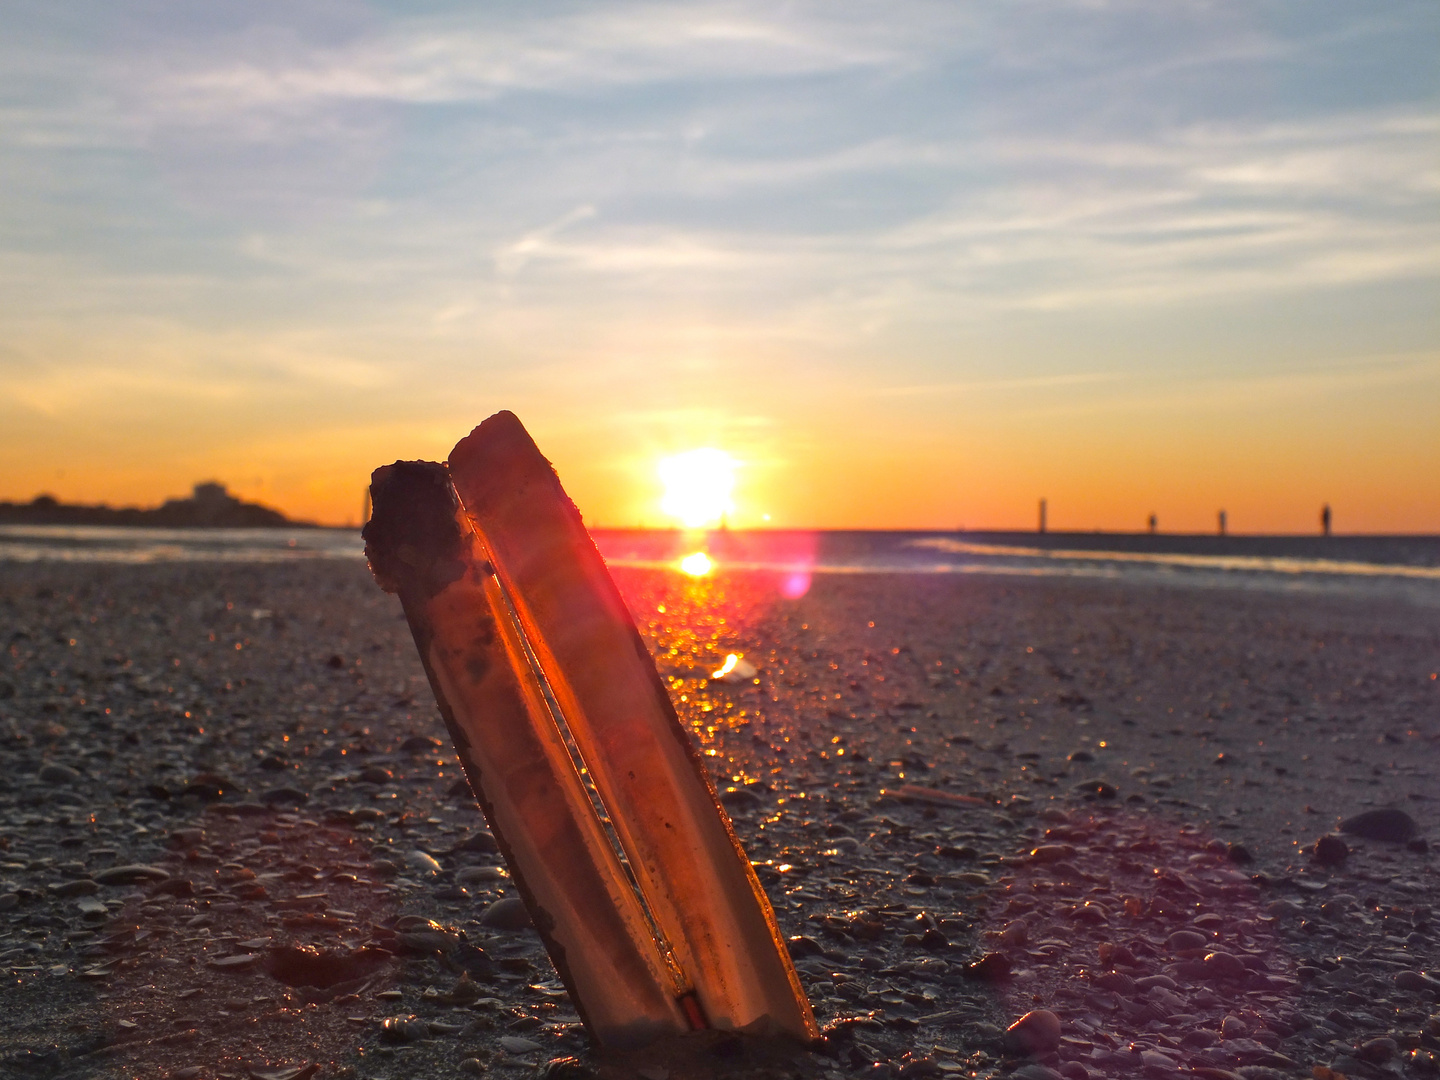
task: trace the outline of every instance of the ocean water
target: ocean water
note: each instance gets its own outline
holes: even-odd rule
[[[363,546],[358,530],[301,528],[297,529],[174,529],[109,526],[46,526],[0,525],[0,561],[19,562],[51,561],[95,563],[218,562],[284,562],[314,558],[362,560]]]
[[[1297,592],[1351,593],[1440,606],[1440,537],[1235,537],[1084,533],[954,533],[882,531],[718,531],[695,533],[661,530],[595,530],[596,544],[611,566],[676,568],[685,555],[704,550],[718,568],[773,575],[780,593],[798,597],[807,591],[815,575],[860,573],[994,575],[1083,578],[1104,581]],[[50,561],[123,563],[192,562],[287,562],[311,559],[363,559],[363,544],[356,529],[159,529],[0,525],[0,562]]]

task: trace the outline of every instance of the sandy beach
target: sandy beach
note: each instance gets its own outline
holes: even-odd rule
[[[452,756],[398,605],[354,562],[298,564],[0,565],[0,974],[0,1075],[34,1077],[306,1078],[798,1076],[1237,1077],[1432,1076],[1440,1050],[1440,880],[1430,839],[1440,841],[1440,609],[1379,597],[1148,586],[1102,580],[885,574],[816,575],[804,597],[784,599],[766,576],[619,569],[616,576],[768,890],[827,1039],[813,1052],[763,1046],[717,1034],[622,1061],[594,1052],[521,911]],[[1341,841],[1311,850],[1344,819],[1383,807],[1404,811]],[[728,652],[742,653],[758,674],[737,684],[708,678]],[[1018,1034],[1004,1028],[1039,1009]]]

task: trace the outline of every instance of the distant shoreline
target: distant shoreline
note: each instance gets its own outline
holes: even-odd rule
[[[0,525],[65,526],[106,526],[158,528],[323,528],[315,522],[292,520],[278,510],[240,499],[230,494],[222,484],[211,481],[196,484],[190,498],[168,500],[155,508],[117,507],[106,505],[65,504],[48,495],[42,495],[26,503],[0,502]]]

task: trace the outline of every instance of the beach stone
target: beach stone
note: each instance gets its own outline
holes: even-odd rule
[[[1360,1045],[1356,1055],[1360,1060],[1377,1065],[1382,1065],[1394,1058],[1398,1052],[1398,1044],[1394,1039],[1387,1037],[1381,1037],[1368,1040]]]
[[[1020,1080],[1064,1080],[1065,1074],[1038,1063],[1030,1063],[1014,1071],[1011,1076]]]
[[[1250,1033],[1249,1025],[1239,1018],[1232,1014],[1225,1017],[1221,1025],[1221,1038],[1228,1040],[1248,1037]]]
[[[1218,951],[1207,954],[1203,961],[1206,971],[1211,977],[1231,980],[1243,978],[1247,973],[1247,969],[1240,958],[1228,953]]]
[[[901,1067],[897,1074],[900,1080],[910,1080],[910,1078],[921,1078],[941,1075],[942,1071],[932,1057],[921,1057],[910,1061]]]
[[[418,735],[412,735],[404,740],[400,746],[401,752],[414,754],[419,753],[429,754],[443,745],[440,740],[430,736]]]
[[[1075,850],[1071,845],[1057,844],[1049,844],[1034,848],[1030,853],[1030,860],[1035,863],[1042,864],[1052,864],[1062,860],[1072,858],[1075,854]]]
[[[287,806],[299,806],[310,799],[309,793],[290,786],[284,786],[264,791],[260,797],[260,802],[268,806],[282,805]]]
[[[427,955],[446,952],[455,945],[457,939],[443,928],[420,928],[396,932],[396,940],[405,948],[414,954]]]
[[[1340,865],[1347,859],[1350,852],[1348,846],[1340,837],[1326,834],[1316,841],[1312,849],[1312,856],[1319,865],[1332,867]]]
[[[141,864],[127,864],[100,870],[93,875],[93,880],[103,886],[121,886],[138,884],[150,881],[162,881],[170,878],[170,873],[162,868]]]
[[[1060,1043],[1062,1028],[1060,1019],[1053,1011],[1041,1009],[1027,1012],[1007,1029],[1005,1039],[1006,1046],[1013,1052],[1039,1056],[1054,1050]]]
[[[1403,843],[1412,839],[1419,832],[1415,820],[1402,810],[1394,808],[1380,808],[1363,812],[1343,820],[1340,826],[1341,832],[1367,839],[1396,843]]]
[[[1076,785],[1075,790],[1106,800],[1115,799],[1118,795],[1118,789],[1112,784],[1106,781],[1098,779],[1091,779]]]
[[[757,808],[761,805],[761,798],[754,792],[742,787],[730,787],[720,794],[720,800],[725,806],[735,810],[745,810]]]
[[[1092,1074],[1083,1064],[1077,1061],[1069,1061],[1060,1065],[1058,1069],[1059,1074],[1069,1080],[1090,1080]]]
[[[977,960],[965,965],[964,970],[967,975],[972,978],[990,981],[1006,979],[1011,974],[1012,968],[1011,961],[1003,953],[993,952],[984,955]]]
[[[53,895],[64,898],[72,898],[94,894],[100,888],[94,880],[87,878],[81,878],[49,886]]]
[[[499,1041],[500,1045],[507,1053],[519,1055],[538,1051],[542,1049],[541,1045],[531,1040],[514,1036],[504,1036]]]
[[[1183,930],[1172,933],[1167,940],[1167,945],[1173,953],[1195,952],[1206,949],[1210,943],[1210,939],[1203,934],[1196,931],[1187,931]]]
[[[389,1017],[382,1021],[380,1038],[382,1042],[393,1044],[406,1044],[429,1037],[430,1032],[427,1024],[411,1016],[406,1017]]]
[[[523,930],[533,926],[529,913],[521,899],[513,897],[507,897],[496,901],[487,906],[480,915],[481,924],[495,929],[513,931]]]
[[[42,782],[53,785],[71,784],[76,782],[81,778],[81,774],[76,769],[62,763],[51,762],[42,766],[37,775]]]
[[[1427,991],[1440,993],[1440,980],[1422,972],[1410,970],[1406,970],[1397,973],[1394,977],[1395,984],[1400,990],[1415,991]]]
[[[443,868],[437,860],[423,851],[417,850],[411,850],[404,855],[406,864],[413,870],[425,875],[433,875],[441,873]]]

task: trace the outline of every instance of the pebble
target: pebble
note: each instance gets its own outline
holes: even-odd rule
[[[529,913],[521,899],[514,897],[506,897],[493,902],[484,909],[480,916],[480,922],[484,925],[495,929],[513,931],[523,930],[533,926]]]
[[[900,1068],[897,1075],[902,1080],[912,1080],[912,1078],[922,1078],[942,1075],[942,1071],[932,1057],[921,1057],[909,1061]],[[644,1075],[643,1071],[640,1075]]]
[[[1409,991],[1427,991],[1440,993],[1440,980],[1422,972],[1410,970],[1397,972],[1394,978],[1394,982],[1398,989]]]
[[[112,886],[120,886],[140,884],[149,881],[162,881],[171,877],[170,872],[159,867],[141,864],[128,864],[108,868],[93,874],[93,880],[101,885]]]
[[[1382,1065],[1394,1058],[1398,1052],[1398,1045],[1395,1039],[1384,1037],[1380,1037],[1367,1040],[1358,1047],[1357,1056],[1360,1060],[1373,1064]]]
[[[310,797],[309,793],[294,787],[283,786],[267,790],[260,795],[260,803],[271,806],[299,806],[308,801]]]
[[[762,805],[762,799],[754,792],[742,787],[728,787],[721,793],[720,800],[725,806],[733,810],[744,810],[755,809]]]
[[[1211,952],[1205,956],[1203,962],[1208,975],[1215,978],[1233,980],[1243,978],[1247,973],[1247,969],[1241,959],[1229,953],[1221,952]]]
[[[1177,954],[1191,953],[1206,949],[1211,940],[1203,934],[1196,931],[1178,931],[1171,934],[1167,940],[1167,944],[1171,951]]]
[[[1394,808],[1380,808],[1363,812],[1343,820],[1340,826],[1341,832],[1367,839],[1395,843],[1406,843],[1418,834],[1418,825],[1405,811]]]
[[[1010,1075],[1018,1080],[1065,1080],[1065,1074],[1038,1063],[1029,1063],[1016,1070]]]
[[[411,869],[420,873],[433,876],[443,871],[442,865],[432,856],[423,851],[417,850],[411,850],[406,853],[404,857],[406,863]]]
[[[1317,864],[1322,866],[1333,867],[1344,863],[1350,853],[1348,846],[1340,837],[1328,834],[1317,839],[1312,849],[1312,855]]]
[[[53,785],[70,784],[77,782],[81,777],[79,771],[65,764],[52,762],[46,764],[39,770],[38,777],[42,782]]]
[[[428,1025],[412,1016],[405,1017],[389,1017],[382,1021],[381,1030],[381,1041],[393,1044],[404,1044],[430,1037]]]
[[[534,1052],[543,1049],[540,1044],[528,1039],[514,1036],[503,1036],[499,1041],[501,1047],[508,1053],[519,1055]]]
[[[1061,1037],[1061,1021],[1055,1013],[1049,1010],[1042,1009],[1029,1011],[1013,1023],[1006,1031],[1006,1046],[1014,1052],[1032,1056],[1040,1056],[1053,1050],[1059,1045]]]

